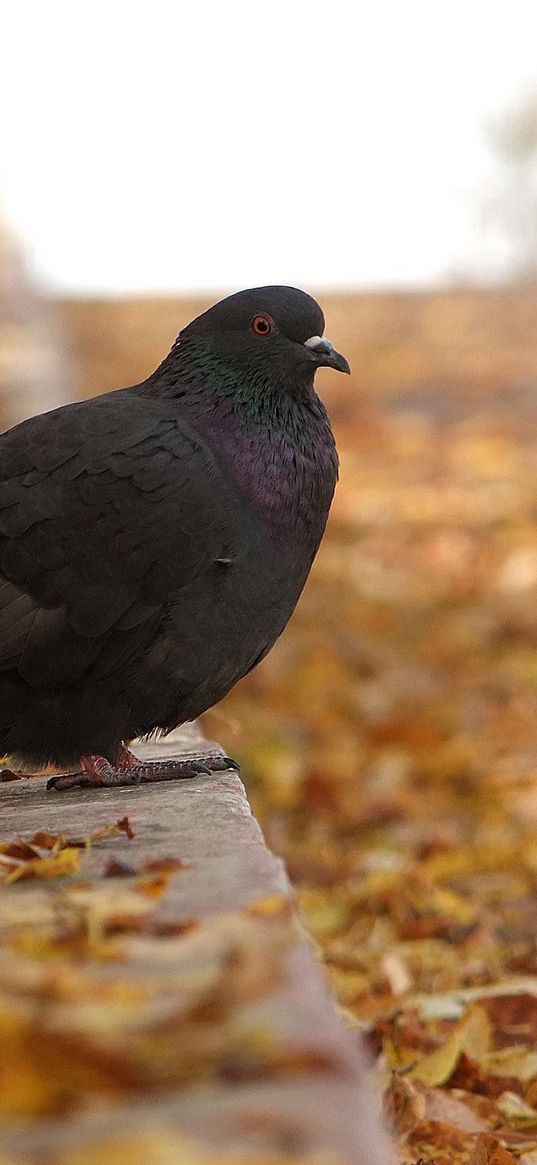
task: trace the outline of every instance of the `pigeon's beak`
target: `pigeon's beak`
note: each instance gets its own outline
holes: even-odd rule
[[[344,356],[337,351],[329,340],[323,337],[318,336],[314,336],[305,341],[305,345],[314,355],[319,366],[326,366],[341,372],[349,374],[351,370],[348,362]]]

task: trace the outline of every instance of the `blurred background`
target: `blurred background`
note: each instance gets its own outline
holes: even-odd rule
[[[341,480],[324,544],[293,623],[268,659],[206,720],[206,731],[244,762],[251,794],[272,845],[286,856],[318,934],[330,933],[335,907],[318,895],[354,872],[385,822],[395,821],[400,832],[375,861],[394,864],[394,846],[418,847],[431,830],[448,846],[452,806],[462,803],[467,830],[475,827],[474,796],[506,787],[512,811],[535,821],[537,682],[537,15],[534,2],[420,2],[249,4],[35,3],[19,0],[3,7],[0,47],[0,92],[3,114],[0,162],[0,419],[4,428],[30,413],[137,381],[154,369],[187,319],[229,290],[271,282],[296,284],[317,295],[326,311],[327,334],[352,363],[352,379],[319,374],[318,387],[330,408],[341,454]]]

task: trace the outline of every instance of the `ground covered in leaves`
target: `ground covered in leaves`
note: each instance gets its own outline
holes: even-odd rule
[[[526,387],[520,396],[475,408],[470,395],[454,411],[441,394],[420,394],[403,408],[347,420],[339,435],[343,452],[341,480],[328,535],[306,593],[288,633],[260,668],[237,689],[207,725],[244,763],[254,807],[263,824],[269,844],[286,858],[306,922],[321,951],[336,994],[351,1024],[363,1032],[375,1057],[398,1158],[407,1165],[537,1165],[537,442],[535,394]]]
[[[272,847],[286,858],[301,906],[346,1017],[369,1042],[398,1161],[409,1165],[537,1165],[537,424],[535,288],[491,292],[351,297],[327,303],[327,332],[353,363],[354,380],[327,378],[343,457],[341,479],[328,535],[293,623],[268,659],[206,720],[206,731],[242,760],[253,804]],[[154,912],[181,869],[142,869],[135,854],[118,870],[112,836],[5,838],[0,851],[3,921],[12,945],[0,955],[2,1056],[0,1118],[7,1122],[34,1113],[69,1113],[83,1088],[100,1100],[147,1087],[156,1054],[174,1088],[183,1077],[202,1081],[229,1070],[229,1015],[239,996],[262,995],[279,971],[278,909],[274,918],[276,956],[259,958],[259,918],[239,918],[233,948],[239,976],[229,974],[229,950],[212,928],[193,926],[165,936],[193,970],[185,997],[171,996],[163,1023],[156,988],[133,990],[125,971],[153,959],[163,937]],[[135,302],[65,305],[60,313],[84,393],[137,381],[155,365],[179,325],[196,313],[187,304]],[[207,1165],[211,1154],[166,1126],[144,1135],[57,1156],[52,1165],[102,1165],[106,1162]],[[238,1042],[233,1048],[233,1072],[253,1067],[269,1076],[282,1049]],[[58,1013],[77,1041],[78,1077],[65,1071],[62,1033],[50,1022]],[[109,1045],[132,1023],[137,1033],[117,1071]],[[85,888],[88,845],[102,852],[102,883]],[[45,883],[58,887],[54,910],[44,906]],[[24,889],[26,917],[9,904]],[[76,973],[61,971],[68,947]],[[90,965],[100,968],[97,986],[88,983]],[[58,1068],[56,1078],[46,1071],[48,1056]]]
[[[142,1104],[189,1086],[282,1080],[291,1085],[317,1071],[337,1072],[330,1049],[315,1051],[294,1032],[283,1032],[270,1018],[270,1001],[287,983],[287,962],[302,939],[289,900],[278,894],[226,915],[179,922],[170,903],[171,884],[192,867],[177,858],[164,855],[143,861],[133,820],[126,816],[81,836],[39,830],[31,836],[14,836],[0,842],[0,1133],[3,1137],[49,1117],[66,1123],[96,1109],[103,1114],[134,1097]],[[215,1159],[210,1144],[184,1134],[169,1114],[150,1113],[135,1132],[128,1124],[81,1144],[80,1129],[71,1132],[72,1145],[19,1149],[12,1160],[52,1165],[99,1165],[103,1163],[207,1165]],[[340,1156],[293,1151],[285,1118],[268,1112],[263,1118],[250,1116],[260,1122],[260,1152],[238,1154],[243,1165],[339,1165]],[[118,839],[128,840],[127,858],[115,856]],[[245,1100],[238,1118],[248,1131],[249,1107]],[[233,1164],[238,1156],[223,1148],[218,1159]],[[281,1152],[271,1152],[265,1142],[281,1144]],[[0,1165],[13,1162],[0,1151]]]

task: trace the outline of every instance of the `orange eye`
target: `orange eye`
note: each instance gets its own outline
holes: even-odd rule
[[[252,327],[255,333],[262,336],[270,335],[272,329],[272,323],[268,317],[261,315],[257,315],[252,321]]]

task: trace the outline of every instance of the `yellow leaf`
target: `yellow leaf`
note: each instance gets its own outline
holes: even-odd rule
[[[80,851],[73,846],[60,851],[55,855],[19,862],[7,875],[4,879],[5,883],[10,884],[22,879],[47,879],[59,876],[73,875],[80,871]]]
[[[537,1075],[537,1052],[526,1048],[514,1046],[490,1053],[483,1058],[482,1065],[489,1074],[496,1076],[513,1077],[523,1081],[528,1081]]]
[[[500,1096],[496,1102],[497,1107],[502,1113],[516,1128],[521,1130],[537,1128],[537,1111],[529,1105],[525,1103],[521,1097],[515,1093],[507,1091]]]
[[[408,1075],[413,1079],[418,1081],[429,1087],[436,1087],[445,1083],[451,1076],[459,1060],[462,1049],[459,1033],[455,1032],[444,1044],[418,1062]]]
[[[339,999],[343,1005],[351,1004],[356,998],[368,991],[370,984],[370,980],[367,975],[358,971],[350,970],[339,968],[330,968],[329,973],[330,981]]]
[[[289,899],[280,894],[273,894],[257,900],[250,905],[247,909],[247,913],[252,915],[261,917],[272,916],[282,913],[289,904]]]
[[[475,1006],[468,1011],[444,1044],[418,1062],[408,1075],[429,1087],[436,1087],[445,1083],[451,1076],[462,1053],[466,1053],[469,1058],[478,1062],[487,1054],[491,1041],[491,1027],[487,1014],[483,1008]]]
[[[461,1033],[461,1048],[470,1058],[479,1062],[489,1051],[492,1041],[492,1035],[491,1024],[487,1013],[483,1007],[476,1005],[472,1006],[460,1022],[459,1029]]]

